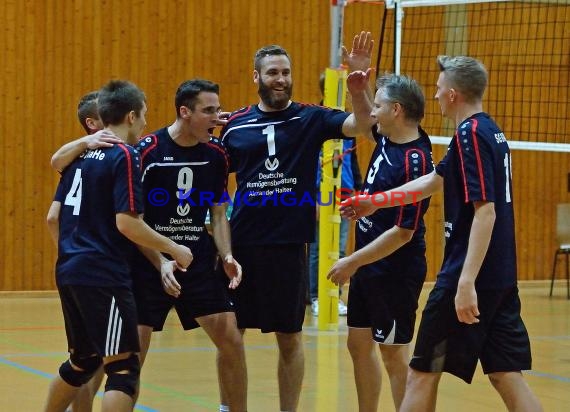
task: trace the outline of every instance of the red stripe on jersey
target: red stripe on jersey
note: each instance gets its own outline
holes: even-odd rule
[[[482,200],[487,200],[486,195],[486,191],[484,177],[484,173],[480,154],[478,141],[477,137],[476,130],[478,123],[476,119],[473,119],[472,131],[472,135],[475,152],[479,177],[481,188]]]
[[[228,118],[228,122],[231,121],[236,118],[246,114],[250,111],[253,106],[249,105],[251,106],[246,107],[248,108],[242,112],[238,112]]]
[[[426,162],[425,155],[422,151],[415,149],[408,149],[405,154],[405,161],[406,183],[410,181],[410,173],[409,156],[413,153],[418,153],[421,158],[422,163],[421,165],[422,171],[422,175],[425,175],[426,171]],[[420,200],[417,204],[416,216],[414,222],[414,230],[417,228],[419,221],[422,203],[424,201]],[[404,206],[400,206],[400,212],[397,225],[400,225],[403,217],[403,212]]]
[[[421,213],[423,200],[418,201],[417,209],[417,213],[414,225],[414,228],[417,228],[419,222],[420,214]],[[422,161],[422,176],[426,174],[427,163],[425,157],[425,153],[422,151],[418,151],[421,157]]]
[[[136,212],[135,207],[134,201],[133,178],[132,160],[131,155],[127,147],[123,144],[117,144],[124,152],[126,156],[127,160],[127,172],[128,180],[129,202],[129,208],[131,212]]]
[[[460,140],[459,141],[459,136],[457,130],[456,130],[455,134],[454,138],[455,137],[459,155],[461,173],[462,173],[463,182],[465,198],[465,202],[469,201],[467,184],[466,181],[466,174],[464,168],[464,164]]]
[[[225,165],[225,175],[223,191],[227,189],[228,178],[229,168],[229,158],[227,152],[220,147],[216,145],[211,143],[207,143],[208,146],[216,150],[222,154],[224,159]]]
[[[297,104],[302,107],[322,107],[331,109],[329,107],[317,104],[311,103],[304,103],[298,102]]]
[[[407,150],[404,156],[405,162],[405,176],[406,174],[405,182],[407,182],[410,180],[409,177],[409,169],[408,152]],[[400,227],[403,218],[403,214],[404,206],[400,206],[399,211],[397,222],[396,224]]]
[[[157,147],[158,143],[158,139],[156,135],[152,134],[151,134],[141,138],[139,141],[148,138],[146,137],[151,137],[153,141],[149,146],[144,148],[141,153],[141,160],[140,164],[142,170],[144,157],[153,149]]]

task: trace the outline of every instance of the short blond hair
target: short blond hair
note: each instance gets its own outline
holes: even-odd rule
[[[484,65],[478,60],[474,58],[466,56],[457,56],[453,57],[442,55],[437,57],[437,61],[441,72],[445,72],[447,81],[470,102],[478,101],[482,99],[488,82],[488,73]]]

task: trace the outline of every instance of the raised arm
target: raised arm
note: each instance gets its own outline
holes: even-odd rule
[[[353,114],[347,118],[343,125],[343,134],[350,136],[363,135],[367,137],[372,138],[370,130],[375,121],[370,116],[373,98],[373,92],[370,86],[370,78],[372,71],[370,68],[371,56],[374,43],[371,37],[371,33],[362,31],[353,38],[352,48],[350,52],[343,46],[342,49],[344,62],[346,63],[350,71],[347,81],[347,86],[351,96],[353,110]]]
[[[346,64],[351,72],[354,71],[365,71],[370,67],[372,50],[374,45],[374,40],[372,40],[371,33],[363,31],[354,36],[350,54],[344,45],[342,49],[343,60]]]
[[[371,57],[374,44],[374,40],[373,40],[370,32],[361,31],[362,32],[354,36],[352,47],[350,54],[346,48],[347,47],[342,46],[343,61],[348,67],[350,73],[357,71],[367,72],[371,64]],[[368,83],[368,87],[366,91],[371,102],[374,97],[374,92]]]
[[[353,113],[347,118],[343,124],[343,134],[348,136],[363,135],[370,139],[373,139],[371,129],[375,123],[375,119],[371,117],[372,103],[368,96],[369,82],[369,78],[371,74],[371,69],[367,69],[366,72],[362,71],[355,71],[350,73],[347,78],[347,86],[352,98],[352,103]]]

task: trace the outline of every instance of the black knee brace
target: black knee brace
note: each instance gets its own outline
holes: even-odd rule
[[[79,357],[72,354],[69,359],[60,366],[59,373],[62,379],[71,386],[79,387],[89,381],[102,363],[102,359],[98,356],[84,357]],[[72,368],[71,362],[77,369]]]
[[[105,392],[114,390],[123,392],[133,397],[136,392],[140,371],[140,365],[138,356],[136,354],[132,354],[129,358],[123,359],[106,364],[104,368],[107,378],[105,388]]]

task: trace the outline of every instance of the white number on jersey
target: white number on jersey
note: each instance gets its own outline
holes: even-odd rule
[[[188,167],[184,167],[180,169],[178,174],[177,191],[176,196],[180,199],[188,199],[193,183],[193,171]],[[177,213],[181,216],[186,216],[190,211],[190,204],[189,202],[182,205],[182,200],[177,207]]]
[[[177,187],[178,189],[176,195],[179,200],[182,191],[182,196],[192,189],[193,179],[193,170],[188,167],[184,167],[179,170],[178,176]]]
[[[82,186],[81,169],[77,168],[75,172],[74,178],[70,190],[66,196],[64,204],[69,206],[73,206],[73,215],[79,215],[80,211],[82,196]]]
[[[275,156],[276,152],[275,139],[275,130],[274,125],[271,125],[266,127],[266,128],[262,130],[262,133],[267,135],[268,155],[271,156]]]
[[[368,173],[367,178],[367,183],[371,185],[374,181],[376,175],[379,170],[380,163],[382,162],[383,158],[382,154],[379,154],[379,155],[371,167]]]
[[[505,197],[506,203],[510,203],[511,201],[511,197],[510,188],[512,177],[512,162],[511,158],[510,153],[506,153],[504,159],[505,175],[506,179],[505,188]]]

